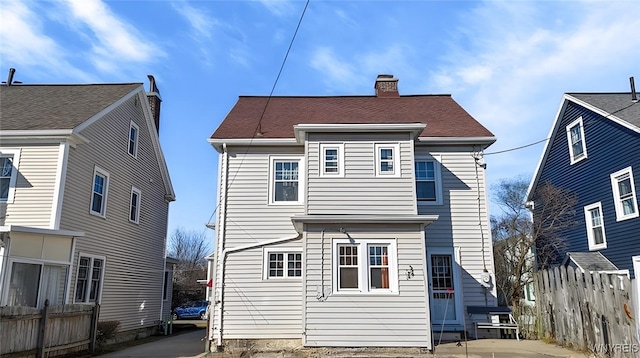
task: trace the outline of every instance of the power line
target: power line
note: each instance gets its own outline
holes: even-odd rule
[[[287,60],[292,47],[301,25],[303,19],[309,4],[310,0],[307,0],[292,37],[277,75],[269,94],[255,129],[244,153],[234,175],[226,186],[225,191],[232,185],[240,170],[253,141],[258,133],[261,133],[261,123],[266,112],[269,103],[272,97]],[[209,223],[219,208],[220,202],[213,211],[207,223]],[[207,230],[205,229],[203,233]]]
[[[546,141],[550,139],[551,138],[546,138],[532,143],[517,147],[504,150],[500,151],[492,152],[488,153],[484,153],[484,156],[490,155],[499,154],[503,153],[517,150],[532,146]]]

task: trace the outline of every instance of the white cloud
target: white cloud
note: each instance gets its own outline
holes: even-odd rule
[[[356,66],[338,57],[330,47],[321,47],[316,49],[312,55],[311,62],[311,67],[321,72],[325,79],[325,83],[330,87],[343,89],[352,87],[354,83],[359,83]]]
[[[152,44],[153,40],[148,38],[138,32],[136,28],[117,17],[106,4],[99,0],[67,0],[66,2],[75,20],[79,20],[91,30],[94,36],[92,46],[94,65],[104,71],[115,71],[123,62],[136,63],[146,63],[165,55],[162,50]]]
[[[204,10],[196,8],[184,2],[179,2],[175,3],[172,3],[173,8],[188,21],[195,33],[199,37],[203,37],[207,39],[211,39],[214,26],[218,24],[218,22],[215,18],[208,16]]]
[[[49,77],[50,73],[66,73],[69,78],[88,80],[91,76],[78,69],[74,68],[67,60],[71,55],[52,38],[45,34],[41,21],[38,15],[28,7],[26,2],[16,1],[3,1],[0,16],[0,44],[0,54],[3,64],[17,69],[16,80],[20,79],[20,73],[29,71],[32,78],[36,77],[44,79]]]
[[[265,6],[269,11],[275,15],[280,16],[286,15],[292,12],[293,8],[291,3],[287,0],[258,0],[261,4]]]

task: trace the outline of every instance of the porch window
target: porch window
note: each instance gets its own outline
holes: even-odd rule
[[[18,262],[13,262],[11,273],[8,302],[7,304],[11,306],[19,306],[42,307],[47,298],[52,306],[64,303],[65,299],[66,282],[68,266]]]
[[[75,302],[78,303],[85,303],[98,301],[101,295],[103,277],[104,273],[104,257],[100,257],[85,255],[81,255],[78,262],[78,269],[76,281]]]

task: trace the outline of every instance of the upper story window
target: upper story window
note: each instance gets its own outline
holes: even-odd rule
[[[632,167],[628,167],[610,175],[617,221],[621,221],[639,216],[636,193],[633,176]]]
[[[571,161],[571,165],[587,157],[586,145],[584,135],[584,130],[582,116],[566,127],[567,136],[570,155]]]
[[[334,262],[333,270],[334,280],[334,291],[342,293],[394,293],[398,291],[398,276],[395,263],[397,255],[396,241],[387,239],[383,240],[375,239],[357,239],[353,240],[345,239],[337,239],[333,240]]]
[[[138,147],[139,135],[139,127],[132,121],[131,120],[129,132],[128,153],[134,157],[135,158],[137,158]]]
[[[344,176],[344,144],[320,144],[320,153],[321,157],[320,166],[320,176]]]
[[[141,191],[133,186],[131,189],[130,201],[129,220],[134,223],[139,223],[140,208],[141,196]]]
[[[267,279],[286,278],[298,278],[302,276],[302,253],[297,249],[289,250],[291,249],[265,249],[265,273],[264,277]]]
[[[601,204],[602,203],[598,202],[584,207],[585,219],[589,249],[592,250],[596,250],[603,249],[607,247],[604,223]]]
[[[399,159],[399,144],[375,144],[376,158],[376,176],[400,176]]]
[[[76,286],[74,300],[75,303],[86,303],[99,301],[101,294],[104,271],[105,263],[105,258],[103,257],[83,254],[80,254],[76,279]]]
[[[102,169],[96,166],[94,169],[91,203],[90,213],[98,216],[105,217],[106,215],[106,208],[107,196],[109,180],[109,173]]]
[[[17,176],[17,171],[20,154],[20,150],[14,150],[0,149],[0,202],[12,203],[14,200]]]
[[[439,158],[416,158],[415,163],[416,197],[419,204],[431,205],[442,204],[441,172]]]
[[[303,160],[299,157],[270,157],[270,186],[269,188],[270,204],[299,204],[303,203],[303,177],[304,179]]]

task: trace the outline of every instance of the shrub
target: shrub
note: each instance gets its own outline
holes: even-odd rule
[[[120,321],[114,320],[112,321],[104,321],[98,322],[97,329],[96,339],[97,345],[101,347],[110,339],[114,337],[120,325]]]

